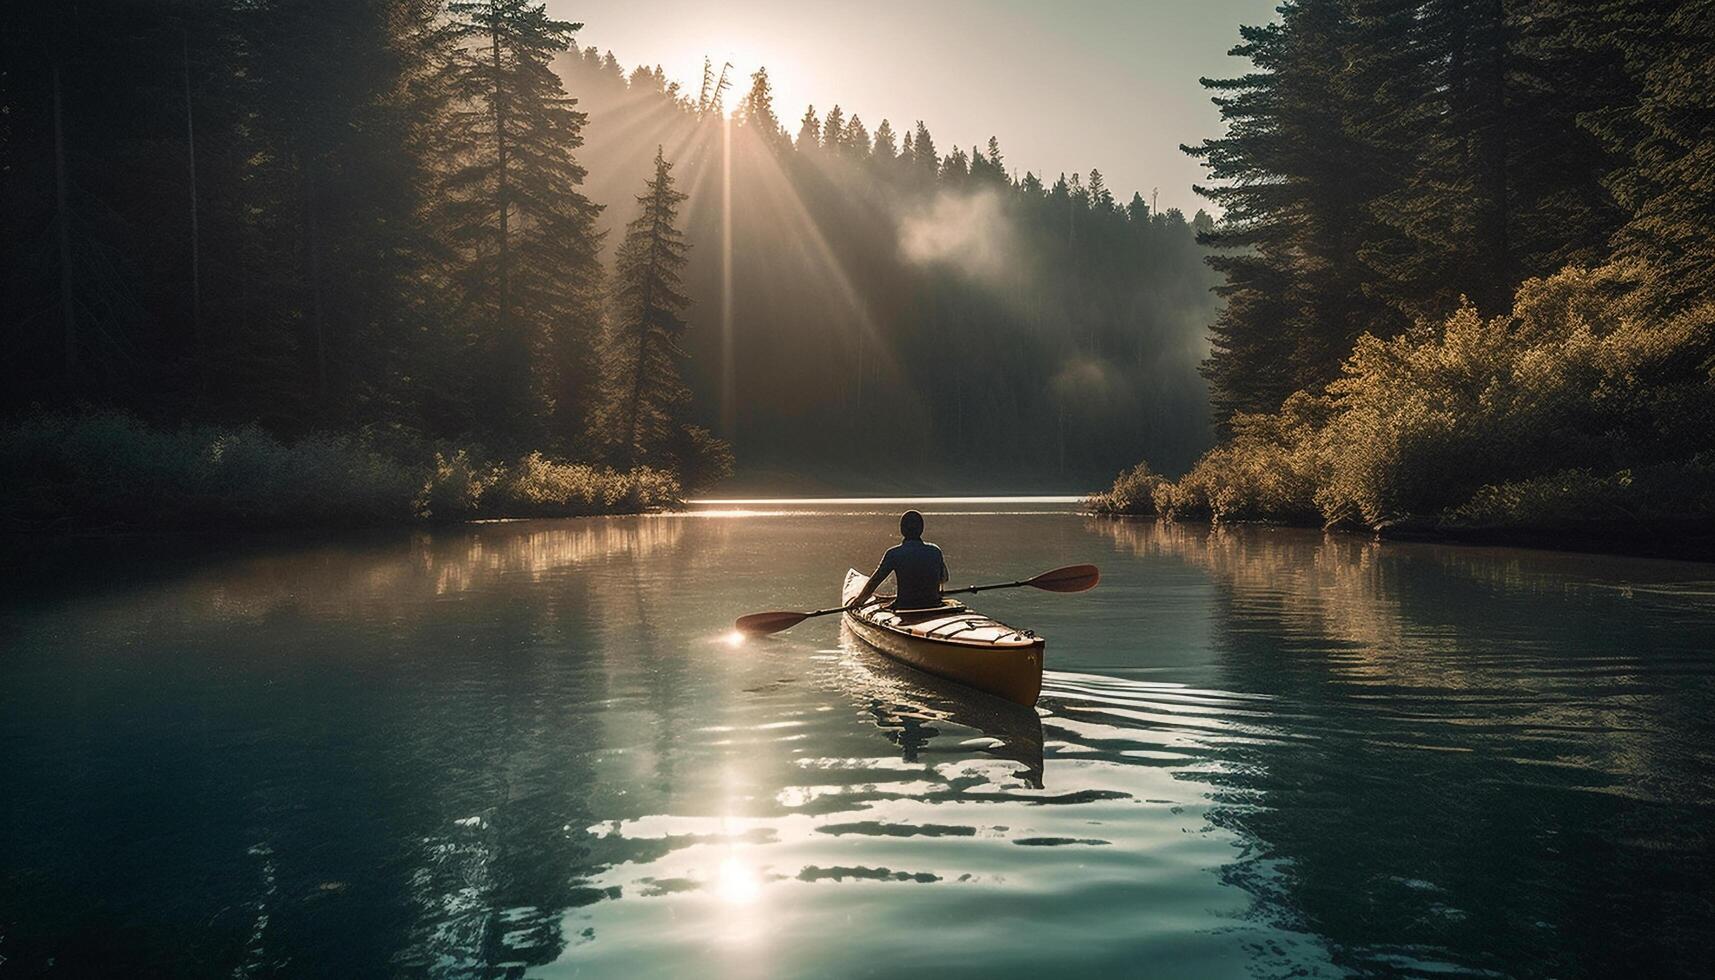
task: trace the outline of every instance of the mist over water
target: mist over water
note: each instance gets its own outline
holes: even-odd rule
[[[1101,564],[1103,584],[1077,597],[1018,591],[982,595],[981,611],[1049,637],[1040,710],[1020,710],[898,668],[821,619],[762,642],[730,639],[736,614],[826,604],[848,565],[866,565],[890,542],[900,501],[713,501],[680,516],[499,523],[201,554],[131,554],[125,583],[88,577],[115,555],[75,556],[0,607],[0,736],[11,751],[0,781],[0,931],[10,971],[114,974],[173,969],[228,975],[820,976],[961,966],[981,976],[1128,973],[1144,961],[1196,976],[1488,973],[1519,976],[1706,974],[1711,860],[1701,832],[1715,812],[1704,745],[1715,697],[1715,586],[1707,566],[1511,550],[1395,545],[1301,531],[1203,528],[1087,519],[1059,500],[919,500],[958,584],[1015,578],[1075,560]]]

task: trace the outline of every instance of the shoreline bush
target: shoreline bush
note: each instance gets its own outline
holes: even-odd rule
[[[78,415],[39,415],[0,428],[0,470],[14,491],[0,500],[0,527],[10,530],[188,529],[342,527],[509,517],[583,516],[640,512],[677,506],[682,489],[673,474],[643,466],[625,473],[609,467],[556,461],[535,451],[509,464],[489,461],[479,446],[381,450],[376,439],[347,434],[313,434],[288,444],[257,427],[188,426],[176,429],[154,428],[126,414],[98,412]],[[394,439],[403,448],[414,440]]]
[[[1168,518],[1303,523],[1382,530],[1396,526],[1584,532],[1622,526],[1669,526],[1715,518],[1715,302],[1664,315],[1653,300],[1661,285],[1643,265],[1616,263],[1592,269],[1573,268],[1520,285],[1511,312],[1485,320],[1466,304],[1440,325],[1385,341],[1368,334],[1360,338],[1337,380],[1320,392],[1297,391],[1273,414],[1235,415],[1230,439],[1205,454],[1183,477],[1153,484],[1153,511]],[[1136,480],[1129,472],[1107,493],[1090,498],[1093,510],[1135,492]]]
[[[1159,486],[1166,482],[1164,477],[1154,472],[1145,460],[1118,475],[1113,485],[1108,491],[1096,493],[1085,498],[1083,505],[1094,513],[1117,515],[1152,515],[1158,512],[1154,496]]]

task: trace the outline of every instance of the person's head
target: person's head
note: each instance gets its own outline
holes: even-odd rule
[[[909,510],[900,517],[900,530],[903,537],[908,539],[921,537],[924,529],[924,519],[921,513],[915,510]]]

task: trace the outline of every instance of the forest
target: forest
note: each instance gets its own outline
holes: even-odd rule
[[[659,506],[719,483],[737,459],[749,487],[1014,490],[1089,485],[1140,455],[1187,466],[1212,440],[1205,386],[1195,373],[1218,300],[1196,236],[1214,224],[1109,188],[1098,170],[1048,177],[1009,168],[997,137],[982,147],[938,147],[926,123],[847,118],[837,105],[787,125],[762,67],[747,76],[711,67],[696,91],[578,43],[580,26],[523,0],[99,0],[75,5],[9,6],[0,79],[5,358],[0,463],[20,489],[2,508],[9,526],[235,523],[290,524],[610,511]]]
[[[1715,508],[1715,178],[1715,113],[1706,80],[1715,74],[1715,5],[1684,2],[1507,2],[1503,0],[1294,0],[1273,24],[1243,28],[1233,54],[1253,66],[1236,77],[1204,80],[1225,120],[1225,134],[1185,149],[1205,162],[1223,222],[1204,234],[1226,303],[1212,325],[1212,353],[1204,364],[1221,441],[1178,480],[1174,464],[1136,466],[1093,502],[1098,509],[1228,521],[1274,520],[1481,539],[1496,535],[1670,552],[1707,551]]]
[[[926,122],[852,117],[839,106],[777,107],[765,67],[745,76],[709,64],[694,92],[676,85],[657,68],[624,69],[614,54],[590,46],[562,56],[563,73],[589,113],[589,193],[598,200],[617,199],[626,189],[614,176],[644,168],[659,144],[680,162],[691,197],[686,211],[695,260],[686,278],[705,327],[687,336],[691,384],[703,418],[734,445],[746,486],[885,491],[1060,489],[1091,486],[1140,455],[1187,467],[1212,439],[1206,386],[1196,373],[1219,300],[1197,236],[1215,227],[1208,214],[1157,209],[1141,192],[1110,189],[1100,171],[1049,175],[1014,170],[996,136],[977,147],[941,146]]]

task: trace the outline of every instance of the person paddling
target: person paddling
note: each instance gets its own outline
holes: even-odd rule
[[[890,573],[896,577],[897,593],[891,607],[897,610],[934,609],[942,604],[941,585],[948,580],[948,572],[941,549],[936,545],[923,541],[924,519],[920,512],[909,510],[900,517],[901,543],[887,551],[863,588],[847,608],[856,609],[861,608]]]

